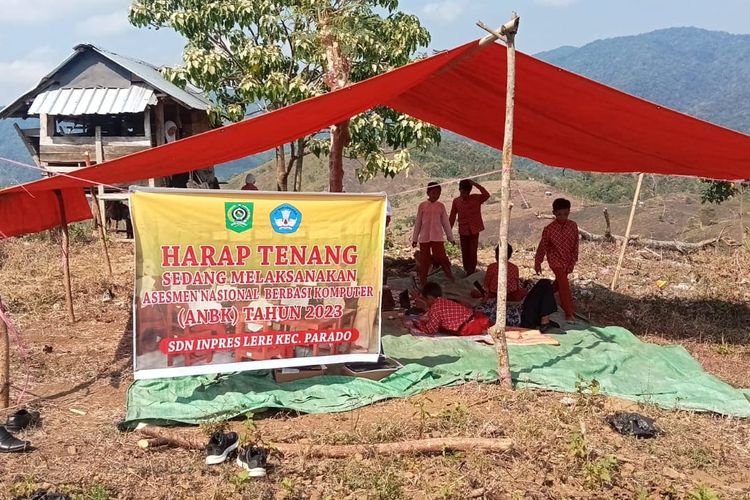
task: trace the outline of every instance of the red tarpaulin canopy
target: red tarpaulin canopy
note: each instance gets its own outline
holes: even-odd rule
[[[0,230],[6,237],[47,229],[60,223],[56,200],[50,190],[63,189],[69,223],[91,217],[82,188],[102,184],[125,183],[199,169],[258,153],[318,131],[381,104],[496,148],[501,148],[503,140],[506,75],[506,48],[499,44],[479,45],[475,41],[351,86],[258,117],[75,172],[76,179],[59,176],[0,190]],[[520,53],[517,59],[517,70],[514,153],[553,166],[588,171],[617,173],[640,172],[731,180],[750,178],[750,137],[691,117],[629,95]]]

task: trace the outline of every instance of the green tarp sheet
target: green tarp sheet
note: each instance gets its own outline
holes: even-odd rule
[[[128,389],[127,412],[123,427],[131,427],[139,422],[196,424],[274,408],[310,413],[347,411],[389,398],[407,397],[438,387],[456,385],[472,381],[489,382],[496,379],[496,360],[494,347],[459,339],[432,339],[387,335],[382,338],[386,354],[399,360],[406,366],[380,382],[359,378],[324,376],[282,384],[275,383],[269,371],[137,381]],[[601,393],[669,408],[710,412],[750,418],[750,402],[743,392],[706,373],[684,348],[677,346],[660,346],[643,343],[627,330],[618,327],[589,327],[556,336],[561,346],[508,346],[513,377],[517,388],[536,388],[575,393],[579,382],[589,383],[593,378],[599,382]]]

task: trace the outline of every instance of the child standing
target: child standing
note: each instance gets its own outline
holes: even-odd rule
[[[577,262],[579,251],[579,236],[577,224],[569,219],[571,204],[567,199],[559,198],[553,201],[553,213],[556,219],[544,229],[536,254],[535,263],[535,270],[538,275],[542,273],[542,263],[546,257],[549,266],[555,275],[554,290],[559,292],[560,302],[566,316],[566,321],[575,322],[575,309],[568,279],[568,275],[572,273]]]
[[[479,235],[484,228],[480,206],[490,198],[490,194],[484,187],[472,180],[462,179],[459,184],[460,195],[453,200],[449,221],[452,228],[458,219],[458,228],[461,246],[463,268],[468,276],[476,272]],[[480,193],[471,195],[472,187],[476,187]]]
[[[445,250],[444,235],[450,243],[455,243],[445,207],[439,200],[441,193],[441,188],[437,182],[429,182],[427,188],[428,200],[421,203],[418,208],[412,241],[413,248],[419,245],[420,255],[418,266],[420,286],[423,286],[426,282],[430,267],[433,261],[440,264],[446,276],[452,281],[453,278],[450,261]]]

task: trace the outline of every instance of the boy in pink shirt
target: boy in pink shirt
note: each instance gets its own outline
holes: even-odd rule
[[[442,190],[438,183],[430,182],[427,187],[428,200],[421,203],[418,208],[412,241],[412,246],[420,248],[420,258],[418,264],[420,283],[422,287],[426,283],[430,267],[433,261],[439,263],[447,277],[452,281],[453,278],[450,261],[446,254],[444,241],[446,236],[450,243],[455,243],[445,206],[439,200]]]

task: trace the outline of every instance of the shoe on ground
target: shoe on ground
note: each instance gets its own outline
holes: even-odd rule
[[[40,416],[39,412],[30,412],[25,409],[22,409],[8,416],[5,426],[8,431],[12,432],[16,432],[38,424],[40,420]]]
[[[232,452],[238,448],[239,444],[239,437],[237,433],[231,432],[227,433],[219,432],[214,432],[212,435],[206,448],[206,456],[205,463],[211,465],[223,463]]]
[[[27,441],[20,440],[15,437],[4,427],[0,425],[0,452],[5,453],[16,453],[30,451],[31,443]]]
[[[266,477],[266,471],[268,451],[264,448],[251,445],[240,451],[236,461],[239,466],[248,471],[250,477]]]

